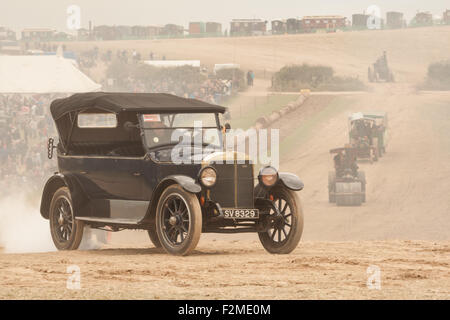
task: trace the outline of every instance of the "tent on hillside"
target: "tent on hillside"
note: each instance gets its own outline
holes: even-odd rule
[[[145,64],[156,67],[161,67],[165,68],[172,67],[180,67],[185,66],[200,67],[200,60],[147,60],[149,61],[144,61]]]
[[[9,94],[14,93],[27,94],[50,93],[74,93],[98,91],[101,89],[101,85],[96,83],[78,69],[73,60],[65,59],[59,56],[0,56],[0,94]]]

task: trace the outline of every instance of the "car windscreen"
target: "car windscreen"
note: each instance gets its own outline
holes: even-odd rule
[[[168,145],[176,145],[183,144],[205,146],[210,146],[214,148],[218,148],[222,145],[221,140],[221,134],[215,113],[177,113],[175,114],[144,114],[140,115],[141,126],[143,129],[145,141],[148,148],[153,148]]]

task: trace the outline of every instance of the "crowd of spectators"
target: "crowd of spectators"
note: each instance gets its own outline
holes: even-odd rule
[[[215,104],[221,104],[233,94],[233,85],[237,85],[232,80],[212,79],[207,79],[199,83],[198,84],[186,81],[178,81],[172,78],[145,81],[128,78],[122,80],[119,86],[113,81],[105,80],[104,87],[112,91],[122,91],[140,93],[140,92],[155,93],[167,93],[176,95],[185,98],[196,99]]]
[[[241,89],[242,82],[237,79],[221,79],[211,74],[207,76],[208,70],[204,68],[199,68],[196,73],[204,75],[201,77],[194,77],[190,78],[186,75],[182,75],[183,71],[170,72],[166,72],[162,75],[149,74],[146,78],[141,77],[139,78],[135,77],[127,70],[122,70],[111,77],[105,76],[102,83],[104,91],[146,92],[149,93],[168,93],[187,98],[193,98],[212,103],[218,104],[222,103],[233,94]],[[123,69],[130,69],[137,66],[142,69],[146,67],[142,64],[144,59],[142,54],[135,50],[118,50],[114,52],[110,50],[100,53],[97,47],[96,47],[90,51],[82,52],[78,57],[78,63],[81,69],[89,73],[89,69],[96,66],[100,60],[105,64],[107,70],[113,64],[117,64]],[[148,56],[148,60],[152,60],[157,59],[166,60],[166,55],[156,56],[152,51]],[[122,77],[125,72],[127,77]]]
[[[16,95],[0,95],[0,190],[2,190],[2,197],[9,190],[16,186],[21,187],[40,187],[44,181],[54,170],[55,163],[47,160],[47,150],[46,146],[48,137],[55,135],[55,128],[49,112],[49,103],[58,96],[52,95]]]

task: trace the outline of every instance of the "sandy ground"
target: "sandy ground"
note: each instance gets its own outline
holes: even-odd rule
[[[169,256],[154,248],[115,248],[98,251],[84,251],[34,254],[0,255],[0,298],[20,299],[211,299],[411,299],[450,299],[450,267],[448,259],[450,252],[450,242],[395,241],[381,242],[303,242],[293,254],[282,256],[268,255],[256,241],[222,240],[213,241],[204,237],[194,255],[182,258]],[[67,290],[67,267],[78,264],[81,274],[81,290]],[[370,275],[367,271],[368,266],[378,266],[380,273],[381,289],[371,289],[366,285]]]
[[[418,78],[422,79],[428,62],[441,58],[450,51],[450,27],[344,34],[238,39],[225,39],[221,50],[210,44],[219,39],[185,40],[167,40],[156,43],[154,51],[160,46],[184,45],[182,52],[191,58],[188,44],[196,42],[199,58],[214,56],[220,60],[239,46],[239,62],[248,67],[269,65],[273,57],[264,53],[276,48],[279,56],[295,60],[294,51],[302,46],[301,54],[322,61],[333,61],[333,67],[346,71],[366,70],[367,65],[378,55],[378,50],[371,50],[368,46],[373,41],[392,46],[392,62],[401,80],[395,84],[374,84],[369,93],[353,95],[313,95],[304,106],[272,126],[281,129],[282,169],[298,174],[305,181],[305,190],[300,193],[305,214],[305,227],[302,242],[291,255],[274,256],[265,252],[255,235],[203,235],[197,250],[189,257],[173,257],[153,248],[144,232],[126,232],[113,235],[111,244],[103,250],[16,254],[0,253],[0,298],[95,299],[324,299],[450,299],[450,135],[450,93],[417,93],[414,88]],[[337,207],[327,202],[327,173],[332,167],[331,148],[342,146],[347,142],[347,114],[361,110],[383,110],[389,113],[389,141],[387,153],[377,164],[360,163],[368,178],[367,203],[360,207]],[[66,283],[68,277],[67,266],[78,265],[81,273],[81,290],[67,290]],[[380,269],[381,290],[367,287],[369,265]],[[201,55],[198,44],[202,40],[206,54]],[[417,39],[423,40],[424,47],[416,47]],[[357,44],[361,46],[360,50],[351,49]],[[258,87],[253,90],[255,94],[263,89]]]

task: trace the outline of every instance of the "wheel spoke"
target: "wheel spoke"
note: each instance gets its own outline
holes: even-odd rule
[[[182,212],[188,211],[187,210],[186,204],[182,201],[180,201],[180,203],[179,210],[181,215],[181,211]],[[184,208],[183,210],[181,209]]]
[[[169,238],[172,242],[176,243],[177,237],[177,230],[172,226],[167,233],[167,234]]]
[[[181,241],[182,243],[184,240],[184,234],[180,229],[180,233]]]
[[[172,210],[169,205],[170,204],[166,204],[166,207],[169,211],[172,216],[175,215],[175,212],[173,211]]]
[[[282,210],[281,209],[281,213],[283,216],[288,206],[288,204],[286,201],[285,204]]]
[[[278,242],[281,242],[281,231],[282,230],[278,229]]]
[[[271,235],[271,240],[274,241],[275,233],[276,233],[276,229],[273,229],[273,231]]]
[[[284,227],[281,229],[285,236],[285,238],[287,238],[287,234]]]

